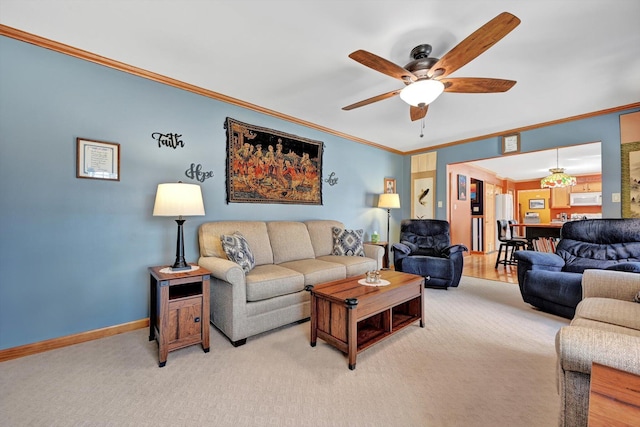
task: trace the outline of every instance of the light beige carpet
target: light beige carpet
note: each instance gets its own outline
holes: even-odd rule
[[[426,289],[426,327],[413,326],[358,355],[356,371],[348,370],[346,356],[319,340],[315,348],[309,347],[309,322],[291,326],[247,340],[247,345],[235,349],[218,331],[211,327],[211,352],[205,355],[199,345],[171,352],[164,368],[157,367],[157,344],[148,341],[148,329],[140,330],[44,353],[0,363],[0,419],[3,426],[429,426],[556,426],[559,402],[555,386],[554,333],[569,320],[536,311],[521,301],[517,285],[464,277],[460,287],[446,290]]]

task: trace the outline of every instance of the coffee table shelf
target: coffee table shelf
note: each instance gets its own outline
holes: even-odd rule
[[[419,321],[421,327],[424,327],[423,297],[424,293],[424,279],[420,276],[388,270],[384,270],[382,278],[391,282],[389,286],[379,287],[362,286],[358,282],[361,277],[350,278],[322,284],[308,288],[311,293],[311,346],[315,346],[318,337],[348,355],[350,369],[355,369],[357,354],[386,338]]]

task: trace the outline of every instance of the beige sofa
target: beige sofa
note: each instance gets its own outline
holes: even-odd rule
[[[605,270],[585,270],[582,281],[583,299],[577,306],[575,315],[570,325],[560,329],[556,337],[556,347],[558,359],[558,389],[561,401],[559,423],[561,427],[587,426],[591,368],[593,362],[640,375],[640,303],[634,302],[634,297],[640,290],[640,274]]]
[[[210,322],[227,336],[234,346],[243,345],[248,337],[291,323],[308,319],[310,315],[309,292],[305,290],[305,286],[364,274],[368,270],[381,269],[384,250],[381,246],[364,244],[364,256],[331,255],[334,245],[332,227],[345,228],[341,222],[328,220],[316,220],[303,222],[279,221],[266,222],[250,221],[225,221],[204,223],[199,228],[200,257],[197,264],[211,271],[210,298]],[[221,235],[228,235],[237,231],[244,236],[255,259],[255,267],[247,273],[236,263],[229,260],[221,244]]]

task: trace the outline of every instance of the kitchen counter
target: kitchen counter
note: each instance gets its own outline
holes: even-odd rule
[[[533,249],[533,240],[540,238],[560,238],[560,233],[564,222],[553,222],[549,223],[529,224],[516,224],[513,226],[524,230],[524,236],[527,240],[529,249]],[[515,233],[521,235],[523,233]]]
[[[562,226],[565,222],[552,222],[550,223],[527,224],[518,224],[519,227],[527,227],[548,228],[561,228]],[[570,221],[565,221],[568,222]]]

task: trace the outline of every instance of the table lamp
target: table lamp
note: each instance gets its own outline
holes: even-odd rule
[[[381,208],[387,209],[388,216],[387,221],[387,242],[391,243],[390,242],[390,238],[389,234],[390,234],[389,228],[390,216],[390,209],[400,208],[400,203],[399,194],[395,193],[384,193],[379,195],[378,207]]]
[[[176,253],[176,259],[174,264],[170,268],[174,271],[188,270],[192,267],[185,261],[184,252],[183,223],[185,222],[182,216],[201,216],[205,214],[201,189],[199,185],[179,182],[177,183],[158,184],[153,212],[153,216],[177,216],[176,221],[178,225]]]

